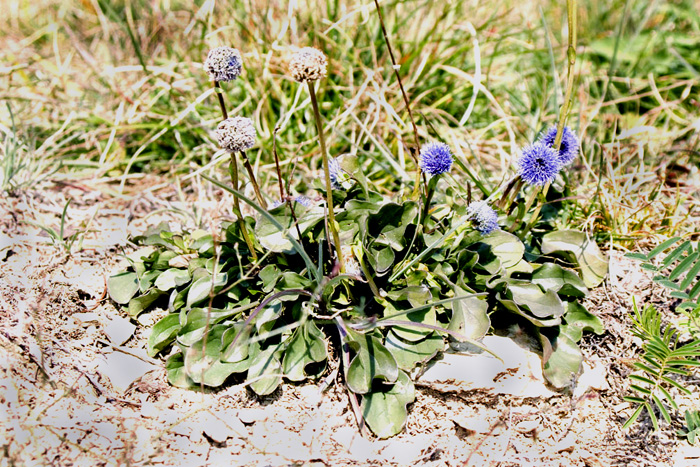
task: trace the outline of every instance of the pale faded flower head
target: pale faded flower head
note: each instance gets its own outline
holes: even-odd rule
[[[220,146],[230,152],[244,151],[250,148],[255,144],[256,136],[256,131],[252,120],[248,118],[236,116],[225,120],[220,123],[215,131],[216,138]]]
[[[289,70],[292,76],[296,81],[301,82],[316,81],[326,76],[327,70],[327,57],[319,50],[312,47],[305,47],[293,54],[289,64]]]
[[[240,74],[242,70],[242,60],[239,51],[230,47],[222,46],[211,49],[205,61],[204,67],[211,79],[218,82],[235,80]]]

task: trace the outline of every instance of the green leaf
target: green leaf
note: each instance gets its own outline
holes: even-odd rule
[[[568,337],[562,334],[560,334],[552,340],[540,333],[540,338],[543,348],[543,373],[548,382],[557,388],[564,388],[569,386],[573,380],[580,372],[583,358],[580,349],[577,344]]]
[[[225,319],[234,315],[240,312],[240,308],[229,310],[225,310],[202,308],[193,308],[186,313],[185,318],[181,324],[182,326],[177,337],[177,341],[184,346],[190,346],[201,339],[206,329],[208,323],[210,327]]]
[[[415,388],[413,382],[403,371],[399,371],[396,381],[388,391],[374,392],[365,395],[362,400],[361,409],[364,418],[370,428],[378,438],[384,439],[398,434],[404,427],[407,417],[407,410],[406,406],[415,401]]]
[[[190,275],[188,271],[183,269],[171,268],[161,273],[155,281],[154,286],[162,291],[167,291],[179,286],[186,284],[190,279]]]
[[[560,294],[579,298],[584,297],[588,294],[588,290],[583,282],[573,270],[567,269],[553,263],[545,263],[538,268],[532,275],[532,282],[539,285],[545,290],[552,290]]]
[[[393,291],[387,294],[387,298],[398,301],[398,305],[385,301],[377,300],[385,305],[384,317],[396,321],[403,321],[413,323],[422,323],[432,325],[437,325],[435,307],[430,307],[406,313],[407,309],[418,307],[425,305],[432,300],[432,295],[426,286],[410,286],[405,288]],[[414,326],[401,326],[397,325],[392,328],[397,335],[406,340],[411,341],[418,341],[423,339],[434,331]],[[402,307],[406,302],[408,303],[407,307]]]
[[[542,239],[542,253],[546,255],[555,252],[569,252],[573,255],[581,271],[581,275],[584,282],[589,289],[598,286],[604,279],[607,273],[608,267],[608,261],[600,251],[597,244],[582,232],[570,230],[562,230],[560,231],[555,231],[545,234]]]
[[[153,357],[174,341],[176,335],[180,329],[179,315],[176,313],[172,313],[167,315],[155,324],[152,329],[148,341],[148,355]]]
[[[566,310],[563,303],[555,291],[549,290],[545,292],[537,285],[527,281],[510,279],[508,281],[507,296],[520,306],[526,307],[532,314],[538,318],[560,317],[564,314]]]
[[[628,258],[641,261],[648,261],[647,255],[642,253],[638,253],[634,252],[636,253],[629,253],[625,254],[625,257]]]
[[[134,298],[129,301],[128,310],[128,314],[132,317],[136,317],[146,310],[160,297],[165,293],[154,288],[145,294],[138,297]]]
[[[263,285],[263,292],[268,293],[273,290],[277,281],[281,277],[281,272],[276,264],[269,264],[262,269],[258,275],[262,281]]]
[[[293,237],[295,240],[299,241],[297,230],[294,217],[290,208],[287,204],[284,204],[270,211],[267,216],[261,216],[256,220],[255,229],[255,237],[264,248],[272,252],[292,254],[296,253],[295,245],[289,237]],[[295,215],[298,220],[298,228],[302,235],[309,229],[323,219],[324,215],[324,211],[322,207],[318,206],[308,208],[294,201],[293,205]]]
[[[677,242],[682,237],[673,237],[663,242],[653,249],[647,254],[647,259],[649,260],[653,258]]]
[[[209,333],[190,347],[185,350],[185,369],[189,378],[196,384],[202,383],[207,386],[216,387],[221,386],[231,374],[245,371],[241,362],[235,363],[226,363],[219,360],[222,352],[222,336],[228,327],[225,325],[215,325],[210,328]]]
[[[622,427],[623,430],[629,428],[637,419],[641,413],[645,406],[644,405],[640,405],[634,412],[630,418],[626,421]]]
[[[348,343],[356,353],[347,370],[346,380],[349,389],[358,394],[365,394],[370,392],[373,380],[378,379],[391,383],[395,382],[399,372],[397,363],[390,351],[384,346],[378,338],[368,334],[363,334],[349,330]]]
[[[271,394],[281,384],[281,364],[276,354],[277,347],[272,346],[256,355],[252,360],[247,376],[247,380],[250,384],[251,389],[257,394],[261,396]]]
[[[481,239],[480,243],[490,246],[490,253],[497,257],[500,262],[500,266],[504,268],[509,268],[518,264],[523,257],[525,247],[518,237],[502,230],[497,230],[486,236]]]
[[[283,309],[283,305],[281,301],[276,300],[267,304],[258,314],[255,318],[255,327],[259,334],[263,334],[268,332],[273,328],[276,321],[282,313]]]
[[[600,319],[588,311],[584,306],[577,302],[567,302],[566,305],[567,310],[564,319],[570,329],[566,334],[576,342],[580,340],[584,331],[591,331],[599,335],[603,334],[604,330],[604,325]]]
[[[456,332],[473,340],[478,340],[484,337],[490,327],[490,320],[488,314],[488,303],[483,297],[466,297],[452,303],[452,316],[449,324],[448,329]],[[455,297],[467,295],[467,292],[462,288],[454,286]]]
[[[229,363],[234,363],[245,360],[249,354],[249,340],[253,327],[242,322],[236,322],[231,325],[224,333],[222,337],[222,350],[221,361]]]
[[[443,339],[439,334],[435,333],[430,334],[427,338],[417,342],[406,341],[397,336],[391,329],[387,334],[385,345],[394,357],[399,368],[405,371],[409,372],[415,367],[432,359],[438,352],[443,351],[445,347],[445,343]]]
[[[195,383],[187,376],[184,364],[184,357],[183,353],[179,352],[170,356],[167,360],[165,366],[169,383],[176,387],[188,389],[196,387]]]
[[[292,381],[302,381],[307,378],[306,369],[307,365],[323,361],[327,359],[326,346],[323,334],[318,328],[313,321],[307,320],[304,324],[296,329],[290,340],[284,356],[282,366],[285,377]]]
[[[189,308],[198,303],[208,298],[213,287],[214,291],[219,287],[223,286],[227,281],[227,273],[218,273],[213,281],[211,276],[205,276],[197,279],[190,288],[187,296],[186,305]]]
[[[139,289],[138,277],[135,272],[129,272],[125,271],[110,277],[107,282],[108,292],[112,300],[119,304],[124,305],[129,302]]]

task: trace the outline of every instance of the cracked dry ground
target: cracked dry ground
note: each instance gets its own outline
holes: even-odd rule
[[[116,198],[105,195],[109,187],[81,183],[44,185],[0,200],[0,466],[164,465],[168,466],[233,465],[374,465],[627,466],[700,466],[700,452],[674,436],[681,419],[655,433],[645,417],[625,433],[620,428],[632,410],[622,399],[629,384],[630,360],[639,353],[639,343],[632,335],[628,318],[633,296],[640,302],[651,301],[671,316],[664,292],[653,286],[647,275],[617,252],[611,252],[611,277],[589,297],[587,305],[607,326],[602,336],[587,335],[582,343],[583,351],[599,373],[599,384],[571,396],[563,394],[522,397],[460,387],[459,382],[442,386],[418,385],[404,433],[385,441],[359,436],[342,384],[321,392],[318,385],[285,384],[269,397],[257,397],[241,383],[202,393],[168,386],[162,361],[149,358],[144,351],[150,327],[159,318],[157,310],[132,321],[105,297],[105,278],[125,266],[121,254],[130,250],[126,238],[164,220],[192,229],[194,222],[213,228],[228,211],[230,200],[225,194],[201,189],[182,198],[162,180],[147,177],[139,181],[139,195]],[[71,198],[66,235],[79,234],[70,255],[62,245],[53,245],[37,225],[57,226],[67,198]],[[697,394],[698,379],[685,382]],[[685,402],[698,407],[696,395]]]

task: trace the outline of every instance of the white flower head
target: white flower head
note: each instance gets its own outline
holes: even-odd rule
[[[230,47],[222,46],[211,49],[204,63],[204,68],[213,80],[218,82],[223,81],[231,81],[236,79],[240,74],[242,70],[242,61],[241,56],[238,50]]]
[[[248,118],[236,116],[225,120],[220,123],[215,131],[216,138],[220,146],[230,152],[235,152],[247,150],[255,144],[256,136],[256,131],[252,120]]]
[[[312,47],[304,47],[293,55],[289,64],[289,69],[292,76],[297,82],[315,81],[325,77],[327,72],[327,57],[319,50]]]

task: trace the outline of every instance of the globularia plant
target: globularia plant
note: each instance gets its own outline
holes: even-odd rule
[[[453,152],[443,142],[424,143],[416,160],[416,186],[409,197],[378,190],[365,175],[365,161],[354,156],[332,157],[327,152],[314,86],[327,74],[327,59],[318,49],[305,48],[295,54],[289,66],[292,79],[307,83],[316,119],[324,178],[314,185],[322,196],[289,196],[280,182],[279,201],[267,207],[250,170],[257,200],[246,197],[239,187],[238,163],[247,164],[246,150],[255,144],[256,134],[252,121],[242,116],[228,117],[222,93],[218,93],[223,119],[214,134],[220,146],[231,153],[230,182],[204,177],[234,197],[233,218],[216,233],[201,231],[173,233],[163,224],[134,240],[143,247],[128,256],[131,267],[109,279],[109,295],[135,317],[158,305],[170,312],[153,327],[148,343],[149,355],[167,354],[166,367],[169,381],[178,387],[220,386],[233,379],[242,380],[258,395],[272,394],[284,380],[295,382],[317,379],[339,368],[359,424],[366,423],[380,438],[400,433],[407,416],[407,405],[414,401],[414,376],[452,343],[468,343],[481,348],[480,340],[489,332],[526,332],[539,344],[545,377],[555,388],[568,388],[580,371],[582,358],[577,343],[586,328],[601,332],[601,324],[579,301],[603,279],[607,266],[594,242],[581,232],[555,229],[556,210],[539,211],[566,190],[559,173],[578,151],[578,140],[568,127],[562,135],[548,133],[521,153],[513,181],[475,201],[468,186],[452,186]],[[235,78],[242,69],[239,53],[221,47],[211,52],[205,66],[215,84]],[[238,201],[247,203],[256,215],[243,216]],[[555,197],[546,199],[548,189]]]

